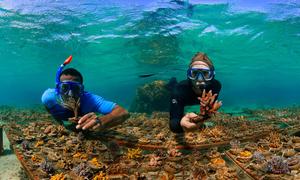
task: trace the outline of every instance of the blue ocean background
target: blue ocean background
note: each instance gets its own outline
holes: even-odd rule
[[[1,80],[0,97],[0,105],[6,105],[22,107],[28,107],[41,104],[41,96],[44,90],[55,86],[55,76],[57,68],[69,55],[73,55],[73,61],[68,67],[78,68],[83,75],[86,90],[102,96],[107,99],[114,101],[128,108],[133,100],[138,87],[155,80],[163,80],[167,81],[172,77],[182,80],[186,78],[186,69],[191,58],[198,51],[206,52],[213,61],[216,68],[216,77],[223,85],[220,96],[223,103],[223,109],[279,107],[299,106],[300,100],[300,0],[272,0],[268,1],[236,0],[231,1],[219,0],[210,1],[192,0],[188,1],[164,0],[157,1],[133,0],[126,1],[120,0],[80,0],[76,1],[66,0],[0,0],[0,74]],[[138,77],[146,74],[156,74],[146,78]]]

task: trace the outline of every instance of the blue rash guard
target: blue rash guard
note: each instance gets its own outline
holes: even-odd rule
[[[109,101],[106,100],[102,97],[88,92],[84,92],[84,93],[81,97],[80,102],[80,106],[78,114],[80,116],[82,116],[86,114],[91,112],[95,112],[103,114],[110,114],[116,105],[116,103]],[[62,122],[62,121],[74,116],[74,113],[68,109],[64,108],[63,106],[59,104],[58,100],[59,98],[55,91],[55,89],[47,89],[43,94],[41,99],[43,103],[51,114],[57,121]]]

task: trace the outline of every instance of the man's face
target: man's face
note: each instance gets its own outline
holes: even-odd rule
[[[78,100],[79,99],[81,94],[83,90],[83,86],[80,82],[80,77],[69,75],[62,74],[60,78],[59,90],[60,96],[61,94],[62,99],[66,100],[70,98],[75,98],[73,99]]]

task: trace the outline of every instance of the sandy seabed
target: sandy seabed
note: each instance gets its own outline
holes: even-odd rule
[[[10,147],[10,144],[4,132],[3,135],[3,141],[4,151],[2,155],[0,155],[0,180],[26,180],[28,179],[23,169],[16,156],[13,152]]]

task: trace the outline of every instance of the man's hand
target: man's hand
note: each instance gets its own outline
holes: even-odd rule
[[[201,123],[199,124],[200,123],[195,123],[195,119],[197,119],[200,117],[197,114],[193,113],[188,113],[181,119],[180,124],[182,128],[183,128],[185,132],[194,131],[200,128]]]
[[[86,129],[99,130],[103,130],[120,124],[126,120],[130,116],[128,112],[125,109],[118,105],[116,105],[112,111],[112,112],[103,116],[101,116],[101,119],[93,112],[87,114],[80,118],[76,127],[77,129],[81,129],[86,130]]]
[[[76,127],[76,129],[80,129],[84,130],[89,129],[94,129],[92,130],[99,128],[101,125],[101,121],[94,112],[90,112],[92,113],[89,113],[85,115],[79,119],[78,124]]]

